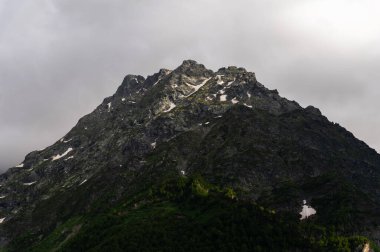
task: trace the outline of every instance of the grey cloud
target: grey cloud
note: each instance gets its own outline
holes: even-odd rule
[[[380,35],[372,32],[372,25],[380,23],[379,18],[370,16],[372,22],[365,26],[366,17],[349,17],[363,25],[363,31],[358,27],[349,28],[350,23],[343,27],[340,20],[349,16],[351,9],[357,9],[357,15],[363,12],[360,8],[376,8],[379,4],[369,0],[362,1],[359,7],[350,5],[355,1],[343,0],[328,1],[298,0],[277,1],[241,0],[234,1],[220,0],[126,0],[34,0],[2,0],[0,4],[0,169],[8,168],[22,161],[24,155],[33,150],[46,147],[61,137],[85,114],[90,112],[107,96],[113,94],[125,74],[132,73],[145,75],[155,73],[160,67],[174,68],[184,59],[194,59],[215,70],[222,66],[238,65],[256,73],[259,80],[268,87],[278,89],[283,96],[299,101],[304,106],[312,104],[318,107],[333,121],[338,122],[373,147],[380,150],[380,120],[376,115],[380,90],[377,84],[379,79]],[[318,8],[325,9],[325,4],[334,8],[326,12],[318,12]]]

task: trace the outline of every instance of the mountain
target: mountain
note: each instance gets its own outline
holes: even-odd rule
[[[222,68],[215,72],[192,60],[187,60],[174,70],[163,69],[151,76],[127,75],[114,95],[105,99],[93,112],[80,119],[76,126],[61,139],[46,149],[29,153],[23,162],[0,176],[0,243],[4,251],[252,251],[365,251],[376,250],[380,240],[380,155],[338,124],[330,122],[318,109],[311,106],[303,108],[297,103],[281,97],[276,90],[269,90],[257,81],[254,73],[235,67]]]

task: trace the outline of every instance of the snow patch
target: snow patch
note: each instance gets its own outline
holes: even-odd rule
[[[151,143],[152,148],[154,149],[156,146],[156,142],[152,142],[154,143]]]
[[[244,107],[245,106],[249,108],[252,108],[252,105],[247,105],[249,104],[244,103]]]
[[[121,100],[123,102],[127,99],[123,97]]]
[[[251,95],[247,90],[247,95],[249,99],[251,96]]]
[[[66,140],[63,138],[62,138],[58,141],[65,143],[69,142],[73,139]]]
[[[169,106],[170,105],[168,109],[163,111],[165,113],[170,111],[176,107],[176,106],[171,100],[170,102]]]
[[[24,166],[24,164],[22,163],[20,164],[14,167],[19,168],[25,167]]]
[[[34,182],[24,183],[22,184],[28,186],[35,184],[37,181],[32,181]]]
[[[370,252],[370,245],[371,244],[367,243],[364,245],[364,249],[363,247],[362,252]]]
[[[207,125],[211,122],[206,122],[203,124]]]
[[[181,170],[181,174],[183,175],[187,175],[186,174],[184,170]]]
[[[83,180],[79,185],[81,185],[85,183],[86,181],[87,183],[87,179]]]
[[[234,80],[227,83],[227,86],[229,86],[234,82],[236,81],[236,78],[234,78]]]
[[[1,195],[0,198],[1,199],[5,198],[7,196],[5,195]]]
[[[158,79],[153,85],[154,86],[160,82],[161,80],[162,79]]]
[[[0,218],[0,224],[4,222],[5,218]]]
[[[221,118],[223,116],[221,115],[217,116],[213,118]]]
[[[235,97],[230,101],[234,104],[235,104],[239,102],[240,101],[235,98],[237,97]]]
[[[224,94],[225,93],[225,89],[222,89],[218,91],[218,94]]]
[[[188,95],[185,97],[188,97],[195,93],[196,92],[210,80],[212,78],[208,78],[204,80],[201,84],[197,85],[194,85],[196,86],[186,83],[188,86],[193,88],[195,90]]]
[[[217,84],[221,84],[220,85],[224,83],[224,81],[220,78],[225,75],[216,75],[217,80]]]
[[[52,161],[54,161],[60,159],[65,156],[74,149],[70,147],[71,148],[69,148],[62,154],[57,154],[57,155],[52,157]]]
[[[71,156],[67,158],[64,160],[66,161],[74,158],[74,156]]]
[[[316,210],[310,206],[306,205],[306,200],[303,200],[303,207],[301,212],[300,213],[301,217],[300,220],[306,219],[307,218],[312,215],[316,214]]]
[[[227,99],[227,95],[221,95],[220,97],[220,101],[226,101]]]
[[[112,103],[110,102],[107,104],[108,108],[108,112],[112,111],[111,110]]]

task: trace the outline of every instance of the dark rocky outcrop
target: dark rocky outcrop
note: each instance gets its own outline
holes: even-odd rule
[[[350,216],[348,225],[336,224],[349,234],[363,234],[378,242],[380,230],[380,155],[340,126],[329,121],[318,109],[311,106],[305,108],[280,96],[276,90],[269,90],[257,81],[255,74],[242,68],[232,67],[222,68],[214,72],[192,60],[186,60],[179,67],[172,71],[164,69],[146,78],[138,75],[127,75],[114,95],[105,99],[92,113],[83,117],[67,135],[46,149],[28,154],[20,167],[13,167],[0,176],[0,240],[3,245],[27,233],[32,233],[42,239],[59,224],[74,216],[95,212],[113,205],[124,197],[133,195],[169,174],[201,174],[208,182],[224,187],[230,187],[237,191],[241,199],[256,201],[265,206],[298,215],[303,199],[307,199],[317,210],[318,223],[330,224],[343,206]]]

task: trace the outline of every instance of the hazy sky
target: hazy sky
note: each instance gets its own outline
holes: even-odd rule
[[[380,118],[377,113],[380,106],[380,18],[378,14],[380,1],[372,0],[190,0],[0,0],[0,169],[8,168],[19,163],[28,152],[48,146],[68,132],[82,116],[92,111],[105,97],[113,94],[125,75],[129,73],[145,75],[157,72],[159,68],[175,68],[185,59],[194,59],[214,70],[223,66],[234,65],[241,66],[256,73],[258,80],[271,89],[277,88],[281,95],[299,102],[302,106],[313,105],[319,108],[331,121],[338,122],[374,148],[380,151]]]

